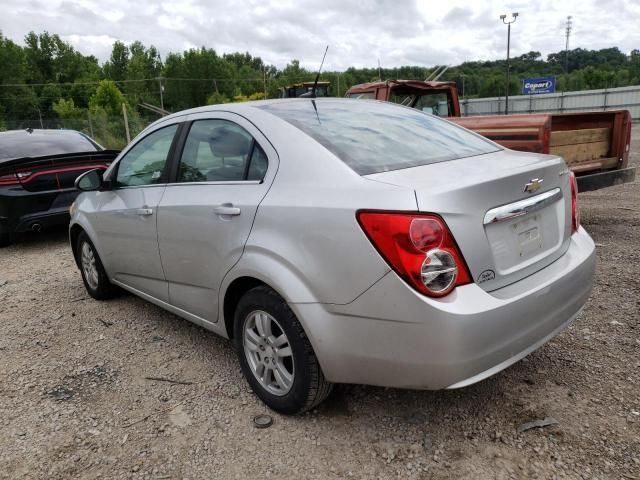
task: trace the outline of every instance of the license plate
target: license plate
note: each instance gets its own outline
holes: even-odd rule
[[[517,238],[520,257],[529,257],[544,249],[544,244],[541,227],[540,226],[540,214],[535,214],[513,224],[512,228]]]

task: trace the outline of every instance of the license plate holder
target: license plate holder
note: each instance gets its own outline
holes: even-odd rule
[[[544,241],[541,226],[541,212],[528,216],[514,223],[511,228],[517,240],[519,255],[522,258],[527,258],[532,256],[544,249]]]

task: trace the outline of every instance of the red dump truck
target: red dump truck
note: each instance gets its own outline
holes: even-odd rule
[[[356,85],[347,90],[346,96],[353,98],[385,100],[415,108],[440,116],[478,133],[510,149],[561,155],[577,176],[580,191],[588,191],[633,181],[635,177],[635,168],[628,166],[632,118],[627,110],[573,113],[523,114],[461,117],[458,93],[455,82],[442,81],[387,80]]]

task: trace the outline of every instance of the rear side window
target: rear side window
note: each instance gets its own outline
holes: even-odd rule
[[[364,175],[424,165],[478,155],[500,150],[497,145],[465,129],[416,110],[382,102],[337,100],[316,100],[272,103],[259,107],[283,119],[309,135],[333,153],[360,175]]]
[[[178,176],[178,183],[193,182],[216,182],[254,180],[263,180],[267,167],[267,159],[264,152],[249,133],[242,127],[230,121],[217,119],[195,121],[192,125],[188,134],[182,154]]]

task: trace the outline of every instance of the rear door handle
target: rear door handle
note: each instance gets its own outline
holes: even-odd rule
[[[236,216],[241,214],[241,209],[237,207],[235,207],[231,204],[225,204],[215,208],[214,211],[217,215],[221,215]]]
[[[136,210],[136,212],[137,214],[143,216],[149,216],[153,214],[153,209],[149,208],[140,208]]]

